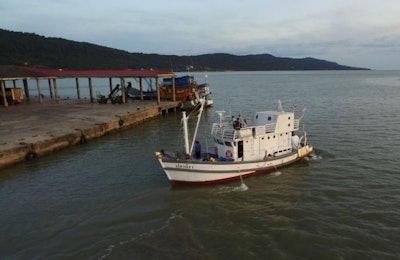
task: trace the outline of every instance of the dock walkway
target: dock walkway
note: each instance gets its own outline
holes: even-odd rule
[[[55,103],[38,104],[34,103],[23,104],[0,108],[0,169],[27,160],[33,159],[76,144],[84,143],[88,140],[102,136],[110,132],[125,128],[143,121],[160,115],[169,110],[174,110],[178,107],[178,102],[162,102],[158,106],[156,101],[130,101],[125,104],[105,104],[89,103],[86,101],[73,101],[69,100]]]

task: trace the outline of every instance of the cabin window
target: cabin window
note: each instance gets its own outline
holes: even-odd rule
[[[232,147],[232,144],[229,142],[225,141],[225,145],[228,146]]]
[[[288,119],[290,120],[291,118],[289,115]]]
[[[272,119],[270,115],[268,118],[268,121],[271,121]]]
[[[290,127],[290,123],[289,122],[288,127]]]
[[[268,136],[267,138],[269,141],[270,137],[270,136]]]
[[[256,115],[256,119],[258,119],[258,115]]]
[[[222,145],[223,145],[223,142],[221,140],[217,139],[217,142]]]

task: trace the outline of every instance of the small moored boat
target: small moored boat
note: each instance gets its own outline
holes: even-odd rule
[[[212,124],[211,135],[214,141],[214,151],[195,156],[193,149],[199,124],[205,101],[201,98],[201,105],[199,111],[199,115],[193,139],[190,147],[188,135],[187,124],[188,118],[185,111],[182,112],[185,147],[184,153],[161,151],[155,153],[157,159],[172,185],[183,184],[204,184],[217,183],[235,180],[262,173],[276,170],[277,168],[291,164],[308,156],[312,153],[313,147],[309,145],[305,130],[300,136],[295,133],[299,131],[300,121],[304,115],[305,109],[301,118],[295,119],[295,112],[284,112],[280,105],[277,111],[267,111],[255,112],[253,118],[249,121],[239,118],[230,117],[227,121],[224,111],[217,111],[220,121]]]
[[[213,99],[211,93],[209,84],[206,82],[207,83],[199,84],[198,87],[198,94],[200,99],[203,98],[204,98],[205,102],[204,107],[209,107],[213,106]]]

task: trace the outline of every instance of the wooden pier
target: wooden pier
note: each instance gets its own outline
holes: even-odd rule
[[[92,139],[97,138],[109,133],[120,130],[172,111],[176,111],[179,102],[162,102],[158,105],[156,101],[150,101],[130,100],[125,104],[93,104],[86,101],[62,101],[55,103],[37,104],[39,103],[23,104],[6,107],[0,107],[0,118],[1,122],[0,127],[0,169],[27,160],[35,159],[73,145],[83,144]]]

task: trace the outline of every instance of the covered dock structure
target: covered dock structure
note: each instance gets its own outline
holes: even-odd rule
[[[121,95],[122,103],[126,103],[127,98],[125,88],[126,78],[134,78],[139,82],[140,90],[140,99],[143,99],[143,79],[154,79],[157,92],[157,104],[160,105],[160,98],[159,83],[161,78],[168,78],[172,79],[173,85],[173,96],[172,101],[176,102],[175,91],[175,81],[176,75],[171,72],[155,70],[151,69],[147,70],[143,69],[134,69],[114,70],[110,69],[96,70],[82,70],[50,69],[29,67],[25,66],[5,65],[0,65],[0,84],[1,90],[0,94],[1,98],[0,102],[6,108],[10,102],[10,96],[7,100],[7,96],[13,95],[18,92],[20,97],[29,102],[31,101],[29,81],[31,80],[36,81],[36,90],[38,94],[38,103],[42,104],[43,100],[41,81],[47,81],[48,83],[50,98],[57,103],[59,99],[57,83],[58,79],[70,78],[75,79],[76,91],[76,99],[81,99],[80,88],[80,80],[85,77],[88,81],[88,85],[90,96],[89,98],[91,103],[95,103],[94,88],[92,79],[97,78],[101,78],[108,79],[108,83],[110,87],[110,93],[113,88],[113,79],[117,79],[121,87]],[[23,88],[17,88],[17,81],[22,81]]]
[[[67,147],[86,143],[88,141],[162,115],[170,110],[176,110],[180,102],[168,100],[160,100],[159,87],[159,80],[165,78],[171,78],[175,84],[175,73],[152,70],[55,70],[7,65],[0,65],[0,105],[0,136],[0,169],[23,161],[35,159]],[[152,79],[157,87],[157,99],[128,101],[125,95],[125,80],[134,78],[140,86],[141,98],[143,99],[142,81]],[[106,105],[98,103],[93,94],[103,80],[107,83],[101,83],[103,90],[112,89],[113,85],[113,80],[122,87],[120,93],[122,97],[120,105]],[[66,99],[59,99],[59,94],[64,86],[61,81],[59,89],[56,82],[62,79],[67,79],[69,92],[74,93],[74,84],[76,88],[76,98]],[[83,93],[83,85],[88,86],[90,98],[88,98],[88,92],[85,88],[85,98],[81,98],[81,89]],[[49,89],[42,88],[48,84]],[[20,97],[9,97],[15,94]],[[20,105],[12,105],[14,101]],[[45,98],[40,94],[45,93]]]

